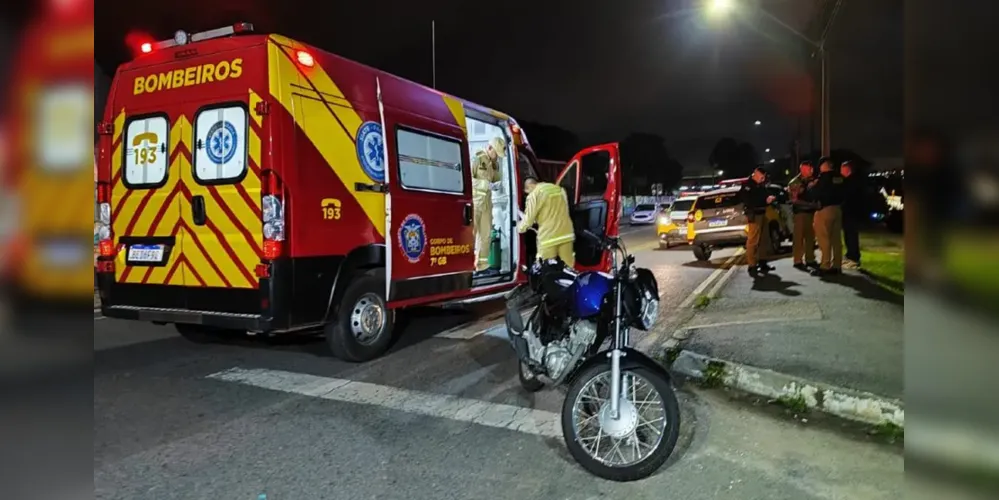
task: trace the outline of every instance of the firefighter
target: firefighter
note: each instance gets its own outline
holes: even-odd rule
[[[525,233],[537,222],[537,254],[539,260],[548,260],[558,257],[569,267],[574,266],[574,246],[575,236],[569,209],[567,194],[559,185],[541,182],[529,176],[524,182],[524,190],[528,194],[523,218],[518,226],[518,233]]]
[[[843,179],[834,168],[831,159],[822,157],[819,161],[820,167],[820,173],[814,186],[811,190],[813,198],[818,204],[818,209],[814,215],[813,226],[821,254],[820,268],[812,270],[812,274],[817,276],[841,274],[843,257],[842,230],[842,216],[841,207],[843,200]]]
[[[753,172],[750,179],[744,183],[739,193],[747,219],[746,257],[749,274],[755,277],[758,273],[774,270],[766,261],[770,245],[769,240],[769,232],[767,228],[766,213],[767,206],[775,202],[775,196],[769,194],[766,185],[767,175],[763,167],[757,167]]]
[[[810,186],[815,180],[813,162],[806,160],[799,165],[799,175],[790,181],[788,188],[790,195],[794,217],[793,228],[793,260],[795,268],[803,271],[818,267],[815,257],[815,234],[813,226],[813,218],[816,207],[809,191]]]
[[[485,149],[478,151],[472,161],[473,193],[473,229],[476,234],[476,271],[483,271],[488,269],[489,264],[491,235],[493,227],[492,220],[492,196],[491,192],[493,184],[500,181],[500,160],[506,155],[506,141],[501,137],[495,137],[489,143]]]

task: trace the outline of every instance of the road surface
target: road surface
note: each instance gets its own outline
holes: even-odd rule
[[[554,425],[563,398],[559,390],[528,394],[520,389],[510,348],[498,331],[480,327],[470,312],[416,311],[391,354],[368,364],[348,364],[329,357],[322,339],[293,339],[275,346],[247,340],[223,345],[193,345],[176,336],[172,328],[94,317],[94,486],[96,499],[139,499],[476,499],[715,498],[770,499],[896,498],[901,494],[903,459],[897,450],[862,442],[835,430],[776,417],[718,393],[683,387],[679,394],[683,415],[681,438],[670,464],[650,479],[624,485],[591,477],[571,460]],[[660,281],[666,311],[682,302],[717,266],[695,265],[689,250],[656,251],[652,227],[626,229],[626,241],[635,251],[639,264],[653,269]],[[458,338],[440,334],[458,329],[469,333]]]

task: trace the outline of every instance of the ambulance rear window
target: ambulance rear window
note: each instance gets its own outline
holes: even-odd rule
[[[464,193],[463,167],[461,145],[458,141],[400,128],[397,132],[397,142],[400,183],[404,188],[449,193]]]
[[[36,163],[44,170],[54,172],[77,171],[86,167],[93,152],[93,112],[94,106],[92,89],[76,82],[50,86],[42,90],[38,98],[34,119],[35,133],[34,151]]]
[[[133,189],[149,188],[161,186],[166,182],[168,167],[167,141],[168,137],[168,121],[166,115],[158,114],[130,118],[125,126],[123,167],[124,171],[122,178],[126,187]]]
[[[241,104],[214,105],[199,111],[195,120],[195,139],[194,172],[196,180],[203,184],[220,184],[238,182],[245,176],[247,169],[248,120],[246,108]]]

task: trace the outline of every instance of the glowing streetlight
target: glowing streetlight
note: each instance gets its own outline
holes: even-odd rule
[[[765,151],[765,153],[770,153],[771,149],[770,148],[766,148]]]
[[[720,177],[724,175],[724,171],[722,170],[718,170],[716,175]]]
[[[708,13],[712,16],[717,16],[719,17],[727,15],[734,9],[734,2],[731,0],[708,0],[706,5]]]
[[[771,159],[770,158],[769,163],[773,164],[771,163],[775,163],[775,159]]]
[[[759,126],[763,123],[759,120],[756,120],[754,123],[755,126]]]

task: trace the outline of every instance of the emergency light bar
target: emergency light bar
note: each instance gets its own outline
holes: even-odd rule
[[[190,34],[182,30],[178,30],[175,34],[173,39],[150,43],[143,43],[140,50],[144,53],[149,53],[156,50],[185,45],[190,43],[195,42],[245,33],[249,33],[254,31],[253,23],[241,22],[233,25],[201,32]]]

